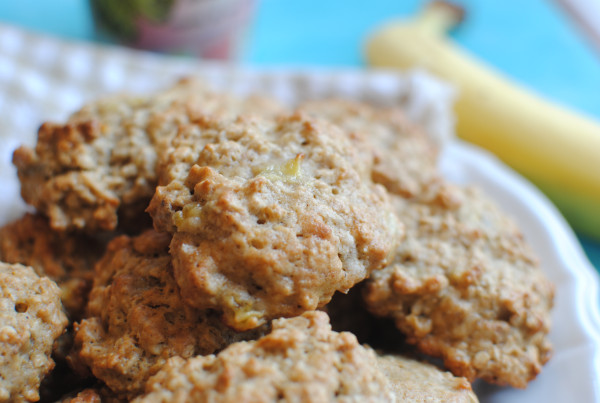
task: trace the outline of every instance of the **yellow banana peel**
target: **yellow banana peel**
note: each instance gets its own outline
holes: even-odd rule
[[[430,4],[421,14],[410,20],[391,23],[373,34],[367,43],[366,54],[368,63],[372,66],[404,69],[423,68],[455,85],[459,91],[455,107],[458,136],[493,152],[502,160],[536,184],[558,207],[574,228],[581,233],[600,240],[600,123],[550,102],[519,86],[465,52],[445,36],[448,29],[457,23],[461,17],[455,8],[444,2],[437,1]]]

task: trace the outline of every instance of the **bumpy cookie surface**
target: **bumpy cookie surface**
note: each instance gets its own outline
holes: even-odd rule
[[[54,342],[63,332],[67,324],[67,319],[63,311],[60,299],[60,290],[55,283],[47,278],[40,278],[31,267],[15,264],[0,263],[0,402],[14,402],[37,401],[39,397],[39,387],[42,379],[53,368],[54,364],[50,356]]]
[[[177,402],[200,401],[223,402],[387,402],[393,401],[388,381],[378,368],[376,356],[373,351],[360,345],[352,334],[331,332],[326,313],[321,312],[309,312],[295,318],[274,320],[272,332],[256,341],[235,343],[216,355],[186,359],[174,358],[155,376],[148,383],[145,395],[136,402]]]
[[[66,124],[44,123],[39,130],[37,143],[34,149],[23,146],[16,150],[13,157],[21,183],[21,192],[24,200],[49,217],[52,228],[59,230],[85,229],[91,231],[116,229],[118,221],[138,223],[143,217],[143,211],[154,192],[156,184],[156,162],[162,143],[176,133],[179,127],[205,114],[217,115],[224,119],[229,119],[241,112],[274,113],[280,108],[269,101],[254,98],[242,100],[208,91],[203,85],[195,81],[185,80],[168,90],[151,96],[117,96],[90,104],[71,116]]]
[[[178,283],[187,302],[194,306],[221,310],[228,325],[240,330],[253,328],[272,318],[297,315],[325,304],[337,289],[343,292],[386,263],[394,245],[400,237],[401,227],[392,213],[385,191],[360,175],[354,166],[360,162],[356,150],[341,131],[325,122],[313,120],[301,115],[293,115],[274,122],[240,119],[232,125],[209,119],[179,133],[173,140],[167,162],[162,165],[161,183],[148,209],[158,230],[174,232],[170,250]]]
[[[41,276],[47,276],[58,284],[62,291],[61,296],[63,305],[72,321],[80,318],[87,301],[87,295],[91,287],[93,272],[93,265],[100,258],[104,248],[104,244],[98,240],[80,234],[76,235],[59,233],[52,230],[49,225],[48,220],[40,215],[26,214],[25,216],[5,226],[0,229],[0,261],[11,263],[19,263],[33,267],[37,274]]]
[[[368,281],[365,294],[367,305],[374,314],[393,317],[399,329],[406,334],[408,341],[427,354],[443,358],[445,365],[456,374],[470,379],[481,378],[493,383],[523,387],[540,372],[542,366],[551,356],[551,348],[547,336],[550,325],[550,310],[553,302],[553,287],[541,271],[534,256],[517,227],[485,197],[474,189],[463,189],[448,185],[440,185],[437,191],[430,191],[426,199],[409,201],[399,197],[395,199],[398,214],[407,227],[407,238],[397,249],[394,264],[375,273]]]
[[[448,372],[442,371],[433,365],[402,356],[396,355],[377,355],[377,366],[388,379],[397,402],[456,403],[477,403],[478,399],[474,393],[468,380],[462,377],[457,377]]]
[[[370,169],[370,174],[374,182],[384,185],[388,191],[406,197],[412,197],[420,194],[425,186],[440,177],[437,167],[438,146],[418,127],[412,124],[398,108],[379,108],[353,101],[334,99],[333,100],[313,101],[302,104],[299,109],[304,112],[327,120],[339,126],[346,134],[350,140],[357,144],[365,168]]]
[[[93,374],[121,396],[128,397],[134,396],[141,391],[146,380],[157,371],[172,356],[188,357],[216,352],[233,342],[257,336],[256,332],[238,333],[226,327],[214,312],[196,310],[184,305],[173,277],[170,257],[167,252],[170,236],[150,230],[135,238],[124,236],[114,239],[108,246],[106,253],[96,266],[96,274],[88,305],[88,317],[77,326],[75,340],[79,357],[91,370]]]

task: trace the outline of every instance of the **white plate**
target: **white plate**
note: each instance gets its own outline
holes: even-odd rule
[[[286,102],[293,103],[303,99],[339,96],[386,104],[401,104],[414,119],[422,123],[439,139],[447,139],[452,130],[451,91],[442,84],[423,74],[366,73],[362,71],[315,70],[287,71],[241,70],[217,64],[200,64],[194,61],[159,57],[143,53],[59,41],[0,25],[0,224],[23,211],[17,192],[18,184],[9,161],[12,148],[19,143],[33,144],[37,126],[46,119],[61,120],[85,101],[106,93],[117,91],[145,92],[166,86],[182,74],[194,74],[207,78],[216,88],[240,93],[259,92],[271,94]],[[555,348],[554,356],[536,380],[524,390],[496,387],[481,383],[474,385],[481,402],[587,402],[600,401],[600,322],[598,290],[600,282],[597,274],[585,256],[571,229],[550,202],[534,187],[486,152],[453,139],[446,148],[441,161],[441,169],[449,180],[463,184],[479,185],[519,222],[527,238],[540,257],[543,270],[557,286],[552,330],[550,336]]]

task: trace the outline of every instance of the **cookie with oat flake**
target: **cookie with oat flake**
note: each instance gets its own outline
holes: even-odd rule
[[[394,263],[374,273],[365,286],[365,300],[370,311],[378,315],[391,317],[410,343],[426,354],[442,358],[446,367],[456,374],[470,379],[481,378],[489,382],[523,388],[540,372],[542,367],[550,358],[552,350],[548,337],[551,322],[550,313],[553,304],[554,288],[538,265],[538,261],[515,223],[481,192],[473,188],[462,188],[443,183],[434,186],[418,200],[409,200],[399,197],[395,198],[396,211],[406,227],[406,240],[398,246]]]
[[[377,361],[378,367],[387,378],[397,402],[460,403],[477,403],[478,399],[472,389],[471,385],[465,377],[458,377],[431,364],[400,355],[377,355]]]
[[[118,95],[90,103],[74,114],[64,124],[44,123],[39,129],[37,143],[34,148],[23,146],[14,151],[13,162],[17,168],[23,199],[49,218],[51,227],[56,230],[84,230],[91,232],[114,229],[118,226],[139,231],[140,222],[149,221],[143,212],[156,187],[156,162],[163,143],[175,134],[180,127],[201,116],[212,115],[225,120],[232,119],[240,113],[275,114],[282,110],[278,104],[265,98],[251,97],[243,99],[212,92],[201,82],[187,79],[167,90],[146,96]]]
[[[93,275],[93,266],[101,257],[105,247],[105,242],[87,235],[57,232],[52,230],[47,219],[39,214],[28,214],[0,228],[0,260],[9,263],[18,263],[32,267],[38,275],[48,277],[60,286],[62,293],[62,302],[71,321],[78,320],[81,316],[87,302],[87,296],[91,287]]]
[[[204,309],[209,308],[221,311],[227,325],[239,330],[250,329],[280,316],[291,317],[317,308],[328,302],[336,290],[344,292],[387,263],[395,244],[401,239],[402,227],[392,212],[385,190],[360,174],[358,151],[336,126],[297,114],[276,120],[239,119],[232,124],[209,119],[180,131],[173,139],[160,173],[161,183],[148,209],[158,230],[174,233],[170,251],[177,281],[188,304]]]
[[[331,332],[326,313],[320,312],[308,312],[299,317],[274,320],[272,332],[257,340],[233,344],[218,354],[184,360],[178,357],[171,360],[157,375],[150,379],[146,388],[146,395],[139,398],[135,402],[176,402],[199,401],[228,402],[240,401],[249,402],[301,401],[308,402],[390,402],[393,398],[387,379],[378,368],[375,352],[360,345],[352,334]]]
[[[178,357],[171,359],[159,373],[150,379],[146,387],[146,394],[136,399],[137,403],[179,402],[196,401],[227,402],[247,401],[256,402],[393,402],[398,401],[457,402],[473,403],[477,401],[467,380],[442,371],[432,365],[419,362],[405,357],[378,355],[370,348],[359,344],[352,333],[332,331],[326,314],[322,312],[308,312],[296,318],[274,320],[271,332],[255,341],[235,343],[218,354],[185,360]]]
[[[45,277],[39,277],[31,267],[15,264],[0,263],[0,402],[31,402],[39,400],[39,389],[42,379],[54,368],[54,363],[50,356],[54,342],[63,332],[68,322],[60,301],[60,290],[54,282]]]
[[[95,277],[87,309],[87,318],[75,325],[75,338],[76,354],[71,358],[76,362],[81,362],[90,369],[92,373],[116,393],[118,397],[132,398],[142,391],[146,380],[160,369],[167,359],[173,356],[188,357],[213,353],[236,341],[255,338],[261,335],[261,329],[239,333],[225,326],[216,312],[191,308],[184,304],[174,279],[168,248],[170,236],[149,230],[136,237],[122,236],[114,239],[107,247],[107,252],[95,267]]]
[[[395,262],[385,269],[375,272],[365,288],[368,308],[378,315],[392,317],[411,342],[427,353],[443,358],[447,366],[457,374],[471,378],[480,377],[492,382],[522,387],[537,374],[550,356],[551,349],[547,337],[550,325],[549,313],[552,305],[553,288],[537,265],[537,261],[517,227],[494,204],[479,192],[470,188],[464,189],[447,183],[437,169],[438,147],[424,132],[410,123],[397,108],[380,108],[345,100],[310,101],[299,108],[315,116],[319,116],[340,126],[353,143],[362,144],[362,156],[371,166],[372,180],[382,184],[393,196],[396,213],[407,228],[407,239],[397,246]]]
[[[412,123],[399,108],[378,107],[355,101],[339,99],[329,99],[317,101],[310,101],[300,105],[298,109],[315,117],[324,119],[340,127],[351,141],[356,144],[364,161],[362,165],[369,170],[368,174],[374,182],[382,184],[389,192],[408,198],[418,196],[427,185],[440,177],[437,167],[437,161],[440,145],[435,142],[418,126]]]

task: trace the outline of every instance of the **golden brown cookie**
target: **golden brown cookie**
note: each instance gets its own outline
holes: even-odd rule
[[[382,270],[373,273],[366,286],[365,299],[370,310],[377,315],[392,317],[409,342],[416,345],[421,352],[443,358],[445,366],[456,374],[470,379],[481,378],[490,382],[522,388],[538,374],[551,355],[551,347],[547,337],[549,330],[554,288],[541,271],[535,257],[515,224],[488,199],[475,189],[443,184],[417,202],[395,197],[396,211],[408,230],[406,240],[398,246],[394,263]]]
[[[329,99],[320,101],[309,101],[299,106],[300,110],[313,116],[325,119],[340,127],[359,148],[363,166],[368,168],[374,182],[384,185],[389,192],[409,198],[420,194],[428,183],[438,180],[440,176],[437,169],[438,145],[433,142],[422,129],[410,122],[399,108],[379,108],[355,101],[336,99]]]
[[[48,372],[55,366],[50,356],[54,342],[62,333],[67,325],[67,320],[60,301],[60,290],[56,284],[46,277],[40,278],[31,267],[15,264],[0,263],[0,402],[18,402],[37,401],[39,397],[39,389],[41,381]]]
[[[180,131],[174,138],[161,174],[161,183],[148,209],[158,230],[174,232],[170,250],[175,270],[175,276],[187,303],[203,309],[210,308],[222,311],[227,324],[239,330],[254,328],[273,318],[294,316],[326,304],[336,290],[344,292],[386,263],[395,244],[401,236],[401,226],[393,214],[384,189],[362,177],[356,169],[357,152],[343,132],[325,122],[294,114],[276,121],[239,119],[232,124],[209,119]]]
[[[467,379],[462,377],[457,377],[448,372],[443,371],[433,365],[403,356],[397,355],[377,355],[377,366],[388,379],[397,402],[457,403],[476,403],[478,400],[472,389],[471,385]]]
[[[163,369],[148,382],[145,395],[135,402],[179,402],[200,401],[223,402],[387,402],[394,401],[388,381],[379,369],[374,351],[360,345],[352,334],[331,332],[326,313],[321,312],[308,312],[299,317],[274,320],[272,332],[255,341],[235,343],[218,354],[185,360],[178,357],[171,359]]]
[[[0,261],[11,263],[19,263],[33,267],[37,274],[41,276],[47,276],[58,284],[61,289],[62,302],[71,320],[78,320],[81,316],[87,301],[87,295],[91,286],[93,274],[93,266],[103,253],[104,243],[94,238],[80,234],[69,234],[59,233],[51,229],[46,218],[29,213],[21,218],[0,228]]]
[[[75,342],[78,353],[76,357],[89,367],[92,373],[121,397],[131,397],[142,391],[146,380],[160,369],[167,359],[173,356],[189,357],[213,353],[233,342],[259,336],[258,332],[237,333],[223,325],[215,312],[190,308],[183,303],[173,276],[170,257],[167,252],[170,238],[168,234],[160,234],[150,230],[135,238],[124,236],[116,238],[108,245],[106,253],[96,266],[94,284],[89,298],[88,317],[76,326]]]
[[[183,80],[171,89],[149,96],[133,96],[121,95],[92,103],[71,116],[65,124],[44,123],[40,128],[35,148],[21,147],[16,150],[13,157],[21,184],[21,194],[25,201],[50,218],[51,227],[56,230],[86,230],[90,232],[115,229],[120,218],[134,226],[148,217],[142,212],[155,191],[157,154],[162,148],[162,143],[176,133],[180,127],[205,114],[216,115],[223,119],[230,119],[240,112],[269,114],[279,110],[279,106],[272,102],[254,98],[240,99],[211,92],[200,83],[192,80]]]

